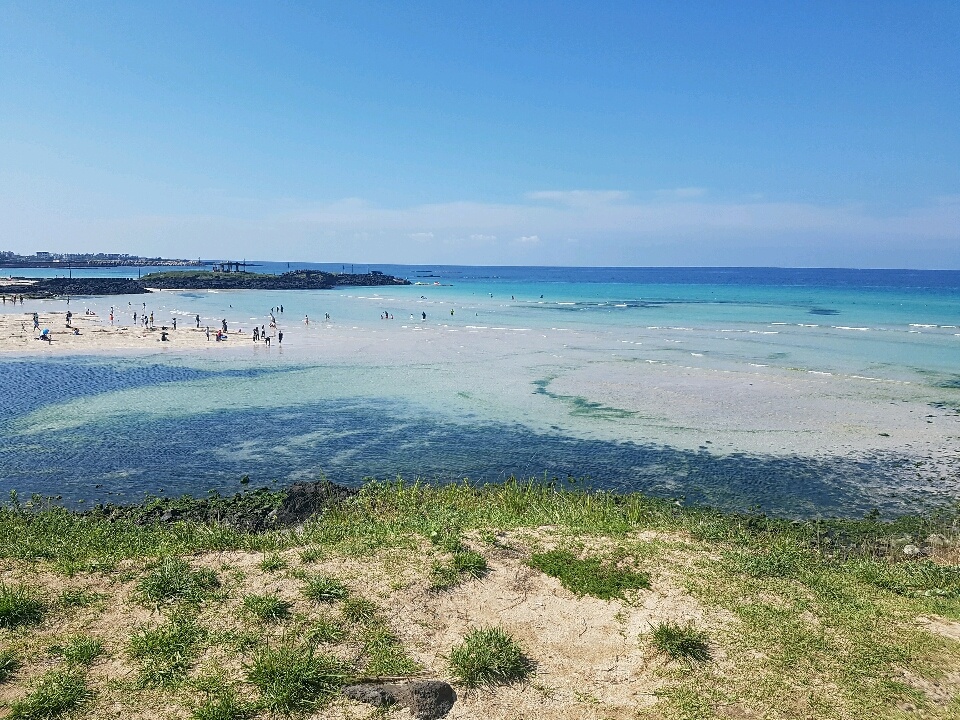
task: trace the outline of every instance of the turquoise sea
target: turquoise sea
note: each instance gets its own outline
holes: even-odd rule
[[[181,328],[227,322],[231,329],[267,325],[271,307],[285,341],[270,348],[236,336],[220,346],[53,356],[0,354],[0,405],[5,429],[0,438],[0,490],[61,496],[67,504],[138,499],[147,494],[227,492],[321,475],[355,485],[365,478],[496,481],[510,476],[571,479],[592,487],[643,491],[688,502],[793,515],[858,515],[876,507],[889,514],[956,499],[960,393],[960,272],[704,268],[574,268],[328,265],[292,264],[288,266],[364,272],[374,269],[411,279],[415,286],[304,291],[165,292],[142,296],[71,299],[75,314],[83,307],[133,327],[132,313],[146,306],[162,323],[177,317]],[[30,301],[16,312],[64,312],[65,300]],[[136,267],[74,273],[137,276]],[[288,263],[262,263],[252,270],[282,272]],[[14,270],[20,276],[51,275],[49,270]]]

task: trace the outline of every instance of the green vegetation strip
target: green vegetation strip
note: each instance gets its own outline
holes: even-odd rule
[[[589,595],[602,599],[623,598],[625,590],[646,589],[650,587],[649,578],[646,574],[601,561],[597,558],[580,558],[568,551],[560,550],[554,550],[544,553],[534,554],[530,560],[530,565],[544,573],[558,579],[565,588],[580,596]]]
[[[376,603],[353,594],[339,577],[306,571],[296,564],[374,557],[417,562],[426,538],[433,540],[435,565],[427,568],[427,584],[450,587],[488,572],[486,559],[460,539],[479,537],[504,563],[548,542],[561,549],[533,554],[529,562],[579,595],[621,600],[625,634],[635,592],[666,581],[695,610],[696,626],[671,612],[626,639],[646,658],[657,653],[665,660],[644,665],[657,685],[657,703],[637,710],[637,718],[808,717],[865,720],[913,715],[941,719],[960,717],[960,693],[948,670],[960,664],[958,644],[933,631],[960,621],[960,568],[956,566],[960,504],[929,514],[884,521],[874,514],[859,520],[795,521],[690,508],[651,498],[513,481],[491,486],[371,483],[295,531],[242,532],[222,524],[192,520],[162,523],[136,513],[78,515],[39,503],[0,508],[0,554],[15,579],[52,572],[77,577],[75,588],[37,590],[9,582],[0,585],[0,624],[6,649],[0,655],[0,680],[12,701],[9,717],[49,717],[73,713],[91,697],[85,666],[100,657],[95,637],[50,637],[62,621],[80,627],[132,580],[134,598],[167,614],[162,621],[136,630],[126,646],[146,691],[128,684],[133,711],[157,693],[187,703],[196,718],[246,717],[255,694],[259,714],[308,713],[328,702],[348,680],[369,675],[404,676],[418,671],[403,646],[401,628],[390,628],[382,608],[398,601],[383,586]],[[529,678],[534,663],[502,628],[477,629],[449,651],[449,672],[465,685],[497,684]],[[264,563],[247,574],[286,571],[266,580],[300,577],[304,596],[313,601],[309,615],[284,614],[284,599],[267,593],[244,596],[226,566],[221,580],[190,556],[229,549],[260,553]],[[221,622],[234,602],[258,620],[284,621],[269,632],[246,623],[209,633],[199,624]],[[226,685],[201,692],[190,678],[225,659],[236,676]],[[101,681],[92,687],[98,694],[118,692]],[[638,541],[638,530],[656,535],[656,542]],[[610,548],[595,558],[585,554],[592,547]],[[922,553],[902,552],[907,543],[921,546]],[[652,583],[644,571],[655,564],[658,570]],[[56,641],[56,658],[43,654]],[[38,676],[52,662],[58,669]],[[218,515],[216,503],[203,513]]]

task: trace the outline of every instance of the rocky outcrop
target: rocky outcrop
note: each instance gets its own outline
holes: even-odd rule
[[[133,294],[143,294],[149,292],[141,282],[133,279],[117,278],[41,278],[26,284],[22,282],[15,284],[0,284],[0,295],[21,295],[32,298],[48,298],[58,296],[103,296]]]
[[[141,525],[187,521],[226,525],[248,532],[260,532],[298,525],[315,515],[336,506],[352,497],[358,491],[327,481],[294,484],[286,490],[274,491],[263,489],[224,497],[215,494],[206,498],[156,498],[138,505],[98,505],[87,514],[112,520],[127,520]]]
[[[49,298],[59,296],[105,296],[149,293],[151,289],[192,289],[310,290],[329,289],[339,286],[366,286],[409,285],[411,281],[374,271],[364,274],[339,274],[304,270],[284,273],[279,275],[236,272],[187,271],[155,273],[146,275],[139,279],[111,278],[46,278],[31,280],[20,278],[17,283],[0,283],[0,295],[21,295],[32,298]]]
[[[364,274],[339,274],[308,270],[297,270],[276,275],[240,272],[220,272],[196,271],[156,273],[144,276],[140,281],[145,287],[163,289],[246,289],[269,290],[297,290],[328,289],[339,286],[362,286],[409,285],[410,281],[381,273],[376,271]]]

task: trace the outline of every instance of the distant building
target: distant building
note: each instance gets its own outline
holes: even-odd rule
[[[35,253],[35,258],[42,260],[49,260],[51,255],[50,252],[43,251],[39,251]]]

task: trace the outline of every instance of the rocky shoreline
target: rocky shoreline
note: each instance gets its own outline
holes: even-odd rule
[[[155,498],[139,504],[107,504],[99,505],[82,514],[95,518],[114,521],[127,520],[139,525],[185,521],[226,525],[245,532],[258,533],[299,525],[315,515],[334,507],[357,494],[357,490],[327,481],[294,484],[282,490],[275,491],[263,488],[230,496],[212,495],[206,498],[183,497],[177,498]]]
[[[169,289],[244,289],[267,290],[298,290],[331,289],[338,286],[364,286],[409,285],[410,281],[375,271],[364,274],[340,274],[309,270],[295,270],[276,275],[252,273],[193,271],[154,273],[145,276],[138,281],[146,288]]]
[[[38,279],[16,278],[6,281],[0,280],[0,295],[43,299],[61,296],[103,296],[144,294],[156,289],[187,289],[194,290],[217,289],[285,290],[307,290],[330,289],[340,286],[366,286],[409,285],[411,281],[374,271],[364,274],[338,274],[319,271],[291,271],[279,275],[248,273],[233,273],[198,271],[151,273],[139,279],[113,278],[42,278]]]

